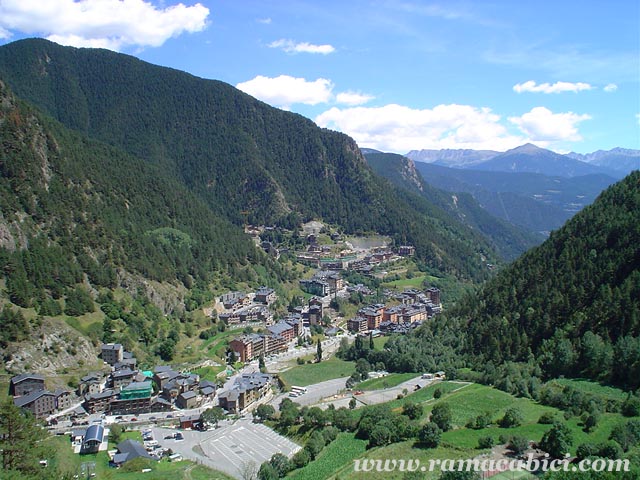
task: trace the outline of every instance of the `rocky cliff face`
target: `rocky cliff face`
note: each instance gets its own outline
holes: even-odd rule
[[[41,322],[37,322],[32,329],[32,336],[30,340],[11,344],[4,352],[5,369],[14,374],[29,372],[44,374],[62,374],[71,369],[95,369],[101,367],[102,362],[98,357],[100,351],[98,345],[94,345],[89,339],[60,320],[44,318]]]

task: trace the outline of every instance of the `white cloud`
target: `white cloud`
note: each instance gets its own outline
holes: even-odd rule
[[[317,45],[306,42],[298,42],[288,39],[280,39],[273,42],[268,45],[271,48],[279,48],[288,53],[311,53],[327,55],[335,51],[335,48],[329,44]]]
[[[353,106],[361,105],[366,103],[375,98],[374,96],[357,92],[347,91],[345,92],[341,92],[336,95],[336,102],[342,104]]]
[[[576,114],[572,112],[560,113],[554,113],[545,107],[536,107],[519,117],[509,117],[509,121],[518,126],[520,130],[528,136],[534,141],[552,142],[555,141],[580,141],[582,138],[577,129],[577,124],[585,120],[591,119],[591,116],[587,114]]]
[[[394,103],[380,107],[358,107],[342,109],[334,107],[317,116],[315,120],[320,126],[339,130],[353,137],[360,146],[401,153],[414,149],[427,148],[437,149],[450,148],[464,148],[506,150],[525,143],[528,138],[511,135],[500,121],[500,116],[495,114],[488,108],[479,108],[467,105],[438,105],[431,109],[414,109]]]
[[[590,90],[593,88],[590,84],[582,82],[572,83],[559,81],[553,84],[547,83],[538,84],[534,81],[531,80],[523,83],[514,85],[513,90],[518,93],[526,92],[543,93],[548,94],[552,93],[573,92],[577,92],[585,90]]]
[[[638,122],[638,125],[640,125],[640,113],[636,114],[635,116]]]
[[[147,0],[3,0],[0,3],[0,35],[13,31],[44,36],[53,41],[67,45],[77,46],[102,47],[118,50],[127,46],[160,46],[167,40],[187,32],[191,33],[203,30],[207,25],[206,20],[209,14],[209,9],[199,3],[188,7],[181,3],[163,8],[157,7]]]
[[[270,24],[272,23],[272,19],[269,17],[265,18],[260,18],[256,20],[258,23],[265,24]]]
[[[616,84],[612,83],[608,83],[603,89],[605,92],[610,93],[615,92],[617,89],[618,88]]]
[[[251,80],[237,84],[237,88],[271,105],[288,108],[291,104],[298,103],[310,105],[316,105],[320,103],[325,103],[331,101],[333,85],[331,81],[323,78],[319,78],[313,81],[308,81],[303,78],[299,78],[283,75],[273,78],[259,75]]]

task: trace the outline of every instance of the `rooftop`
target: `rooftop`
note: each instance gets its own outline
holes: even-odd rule
[[[43,396],[49,395],[50,396],[54,396],[54,394],[46,390],[38,390],[40,391],[35,391],[23,396],[17,397],[14,398],[14,404],[18,407],[23,407],[31,403],[37,399]]]
[[[41,375],[39,374],[24,373],[15,376],[11,378],[11,383],[15,384],[14,385],[23,381],[29,379],[39,380],[44,382],[45,378]]]
[[[83,443],[86,443],[90,441],[96,441],[102,443],[104,435],[104,427],[99,424],[94,424],[89,426],[84,434]]]

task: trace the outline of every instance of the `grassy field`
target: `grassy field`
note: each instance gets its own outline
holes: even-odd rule
[[[525,423],[537,421],[541,414],[547,411],[558,412],[554,408],[541,405],[524,398],[516,398],[509,394],[493,388],[477,384],[472,384],[441,399],[451,405],[454,426],[463,427],[468,420],[488,411],[496,421],[503,416],[505,410],[510,407],[516,407],[522,412]]]
[[[354,438],[354,433],[341,433],[336,439],[323,450],[316,460],[305,467],[296,471],[287,478],[294,480],[322,480],[333,478],[335,473],[343,469],[349,470],[353,464],[353,460],[365,453],[367,441]]]
[[[227,368],[223,365],[218,366],[207,366],[196,369],[192,372],[199,375],[202,380],[206,380],[210,381],[215,382],[219,373]]]
[[[360,390],[365,390],[365,391],[382,389],[396,386],[419,375],[416,373],[393,373],[383,377],[369,379],[358,384],[356,388]]]
[[[374,349],[377,350],[383,350],[385,344],[389,341],[391,337],[387,336],[380,336],[374,338]]]
[[[541,405],[530,399],[518,398],[490,387],[477,384],[466,384],[450,382],[441,382],[422,389],[403,398],[390,401],[389,406],[398,413],[406,401],[418,402],[424,404],[425,410],[420,422],[427,422],[431,410],[437,402],[446,402],[451,406],[454,429],[443,434],[440,447],[435,449],[425,449],[416,445],[414,441],[407,441],[365,451],[360,457],[357,453],[348,460],[342,460],[344,466],[337,470],[328,470],[330,463],[326,458],[322,463],[322,473],[324,477],[319,476],[314,478],[322,478],[358,480],[381,479],[402,479],[404,474],[400,472],[354,472],[353,460],[357,458],[378,459],[418,459],[421,465],[429,465],[429,460],[442,459],[471,459],[484,452],[478,446],[478,438],[492,436],[497,444],[500,436],[523,436],[533,441],[539,441],[551,426],[537,423],[540,416],[546,412],[552,412],[562,419],[562,412],[554,408]],[[581,443],[600,443],[606,441],[615,425],[626,420],[619,414],[602,414],[595,429],[589,433],[584,432],[581,420],[575,416],[566,421],[567,426],[571,429],[573,437],[572,454]],[[466,421],[482,413],[489,412],[494,422],[498,421],[509,407],[517,407],[523,415],[523,425],[513,428],[501,428],[495,425],[478,430],[464,428]],[[345,435],[341,438],[345,445],[340,445],[346,458],[348,452],[355,452],[358,448],[349,444],[350,441],[357,442],[361,441]],[[306,471],[312,472],[316,462],[312,462],[308,467],[296,474],[295,478],[308,478],[299,474]],[[423,478],[428,479],[439,478],[440,472],[427,472]],[[440,399],[433,399],[433,393],[438,388],[445,393]],[[512,476],[510,472],[507,476],[494,478],[532,478],[528,476]]]
[[[295,366],[288,370],[281,373],[280,376],[287,385],[305,386],[337,378],[350,376],[354,371],[355,363],[350,361],[346,361],[333,357],[318,363]]]
[[[202,343],[199,350],[206,350],[208,356],[213,357],[224,358],[224,354],[229,341],[234,337],[243,334],[241,329],[232,330],[234,329],[229,329],[216,335]]]
[[[436,465],[436,471],[429,471],[430,460],[443,459],[449,459],[454,460],[472,458],[476,453],[472,450],[457,448],[440,447],[435,449],[427,449],[419,448],[414,446],[414,441],[407,441],[397,443],[381,448],[375,448],[368,451],[359,458],[378,459],[383,460],[390,459],[418,460],[423,467],[427,469],[420,478],[428,480],[437,479],[442,475]],[[346,480],[400,480],[404,478],[405,473],[400,471],[390,472],[355,472],[353,463],[339,472],[339,478]]]
[[[406,288],[415,288],[419,289],[422,288],[424,282],[427,277],[425,274],[420,276],[416,276],[412,278],[402,279],[384,283],[382,285],[383,287],[402,290]]]
[[[73,453],[67,436],[56,436],[47,440],[55,456],[50,463],[51,468],[59,467],[63,472],[80,473],[81,464],[87,462],[95,462],[95,479],[122,480],[229,480],[233,478],[225,474],[194,463],[189,461],[171,462],[167,460],[155,461],[149,461],[149,467],[153,471],[145,474],[140,471],[127,472],[122,469],[116,469],[108,466],[108,456],[106,452],[82,456]],[[135,432],[139,436],[139,432]],[[134,432],[127,432],[133,434]]]
[[[563,386],[569,386],[583,392],[596,395],[615,400],[624,401],[627,397],[627,393],[620,389],[608,386],[605,386],[588,380],[570,379],[555,379],[553,382]]]

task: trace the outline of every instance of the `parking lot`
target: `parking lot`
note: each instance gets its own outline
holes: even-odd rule
[[[164,437],[175,434],[175,429],[153,428],[154,437],[161,443],[164,448],[170,448],[174,452],[180,453],[183,457],[224,472],[240,479],[241,468],[250,462],[254,462],[258,466],[263,462],[269,460],[274,453],[282,453],[289,457],[302,447],[261,424],[254,424],[251,419],[241,419],[234,422],[222,422],[219,428],[205,432],[191,431],[182,431],[184,440],[166,439]]]

